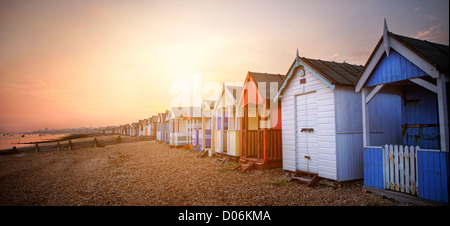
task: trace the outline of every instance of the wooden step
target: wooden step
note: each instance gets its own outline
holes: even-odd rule
[[[215,162],[218,163],[220,164],[218,165],[221,165],[225,163],[228,163],[230,159],[230,157],[228,156],[221,156],[217,158]]]
[[[305,184],[306,182],[308,187],[312,187],[317,186],[317,185],[320,180],[320,179],[317,173],[306,172],[302,171],[297,171],[288,181],[288,182],[297,181],[304,182]]]
[[[201,158],[204,157],[206,154],[207,156],[207,152],[208,153],[206,149],[201,150],[203,151],[199,151],[201,152],[196,156]]]
[[[254,166],[255,162],[253,161],[250,162],[241,164],[241,169],[243,174],[244,173],[250,171]]]

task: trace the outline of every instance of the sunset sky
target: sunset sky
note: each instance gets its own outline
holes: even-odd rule
[[[330,0],[258,1],[254,0],[224,1],[168,1],[100,1],[92,0],[82,1],[0,0],[0,131],[29,131],[47,128],[52,129],[80,127],[118,125],[137,121],[168,109],[181,92],[175,92],[183,86],[191,87],[195,77],[203,85],[219,85],[223,82],[243,82],[247,71],[285,74],[294,60],[297,48],[301,56],[363,65],[382,35],[384,18],[386,18],[390,32],[449,45],[449,0]],[[212,93],[203,93],[201,97],[212,97]]]

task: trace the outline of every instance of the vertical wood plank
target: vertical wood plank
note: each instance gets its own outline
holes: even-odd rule
[[[395,145],[394,148],[394,170],[395,176],[394,174],[395,180],[395,191],[399,191],[399,167],[398,162],[399,164],[399,158],[398,153],[399,155],[398,149],[398,145]]]
[[[442,202],[448,204],[448,152],[441,152],[440,155],[440,165],[441,169],[440,170],[441,180]]]
[[[411,190],[411,194],[416,195],[417,195],[416,184],[415,176],[416,168],[415,162],[416,157],[414,148],[412,145],[410,148],[410,172]]]
[[[403,145],[400,145],[399,148],[399,160],[400,178],[400,190],[401,192],[405,192],[404,185],[404,156]]]
[[[384,189],[389,189],[389,153],[389,148],[387,143],[383,149],[383,172],[384,178],[383,180],[384,184]]]
[[[390,174],[389,172],[390,189],[393,190],[394,190],[394,154],[393,145],[389,145],[389,168]]]
[[[411,191],[410,186],[411,188],[410,181],[410,159],[409,148],[410,147],[406,146],[404,148],[404,155],[405,159],[404,163],[405,167],[405,192],[409,194],[411,193]]]
[[[415,186],[416,186],[415,190],[416,188],[416,194],[418,191],[418,185],[419,179],[418,175],[418,171],[416,168],[415,173],[415,177],[416,181]],[[416,167],[418,163],[417,154],[418,150],[420,150],[419,146],[416,146],[415,149],[415,157],[416,155],[415,162]]]
[[[441,174],[440,157],[440,153],[438,152],[434,153],[432,153],[433,155],[433,163],[435,171],[434,173],[435,181],[435,200],[439,202],[442,202],[442,190],[441,184],[442,186]]]
[[[435,172],[434,157],[433,152],[428,152],[426,153],[428,160],[428,166],[427,164],[429,182],[428,183],[429,187],[428,191],[430,200],[436,200],[435,193],[436,184],[435,179]]]

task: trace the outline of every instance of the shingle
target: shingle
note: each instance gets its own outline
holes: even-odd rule
[[[359,65],[353,65],[346,63],[341,63],[319,60],[311,59],[300,57],[301,61],[302,60],[318,72],[333,84],[346,85],[353,85],[357,78],[360,72],[362,71],[363,67]]]
[[[266,83],[266,99],[271,99],[270,88],[270,83],[273,82],[277,82],[278,84],[277,91],[280,87],[285,77],[285,75],[275,74],[263,73],[253,72],[249,72],[250,76],[252,77],[256,84],[259,90],[259,83]]]
[[[393,37],[400,41],[410,48],[420,56],[438,68],[438,70],[447,74],[449,73],[449,46],[431,42],[425,40],[421,40],[390,33]]]

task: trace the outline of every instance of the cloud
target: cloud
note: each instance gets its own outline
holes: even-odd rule
[[[417,39],[428,40],[439,40],[443,38],[444,38],[444,34],[441,32],[441,28],[442,24],[435,24],[428,29],[424,31],[420,31],[413,35],[413,37]]]
[[[414,11],[418,11],[422,9],[422,7],[418,7],[414,8]]]
[[[425,17],[424,15],[425,19],[429,20],[434,21],[438,18],[437,17],[433,15],[425,15]]]

